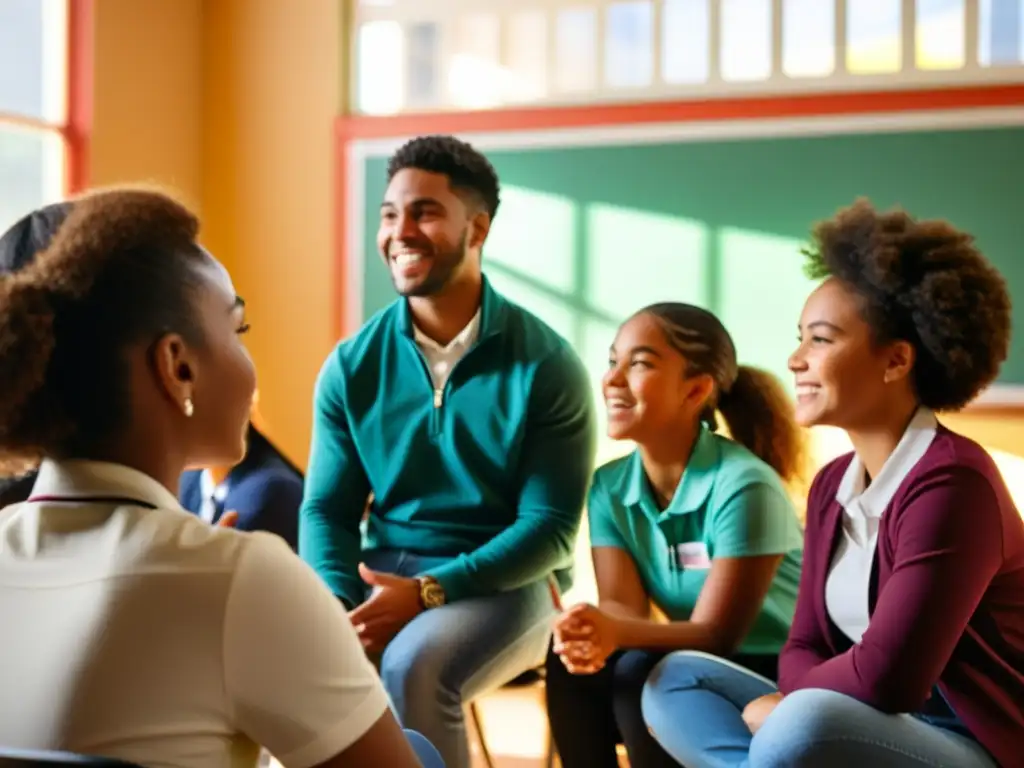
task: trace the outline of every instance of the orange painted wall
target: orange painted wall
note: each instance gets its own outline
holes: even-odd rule
[[[333,124],[342,103],[341,50],[343,35],[342,1],[324,0],[93,0],[94,51],[93,100],[89,185],[147,182],[170,188],[203,215],[203,242],[228,266],[249,307],[253,328],[249,343],[260,373],[260,410],[273,437],[293,459],[304,465],[308,446],[312,389],[318,368],[334,344],[334,227]]]
[[[203,88],[202,47],[203,0],[92,0],[94,43],[93,101],[89,183],[94,186],[130,182],[153,182],[175,190],[187,203],[202,209]]]
[[[249,342],[260,376],[260,409],[271,435],[292,459],[304,466],[308,448],[313,385],[319,368],[334,344],[334,232],[335,220],[332,125],[342,103],[341,50],[343,35],[342,2],[331,0],[205,0],[202,49],[204,60],[202,184],[206,244],[226,263],[247,303],[253,328]]]

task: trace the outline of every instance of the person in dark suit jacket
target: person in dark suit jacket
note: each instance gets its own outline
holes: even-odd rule
[[[186,471],[182,476],[179,488],[179,501],[185,509],[201,517],[211,524],[232,525],[240,530],[260,530],[274,533],[286,541],[293,549],[297,548],[298,512],[303,492],[303,473],[283,455],[257,427],[250,422],[248,431],[246,456],[235,467],[219,467]],[[226,517],[233,514],[237,517],[229,522]]]
[[[12,274],[31,263],[37,253],[46,248],[71,209],[71,202],[62,202],[36,209],[20,219],[0,237],[0,277]],[[36,479],[35,470],[16,477],[0,477],[0,508],[25,501],[30,495]]]

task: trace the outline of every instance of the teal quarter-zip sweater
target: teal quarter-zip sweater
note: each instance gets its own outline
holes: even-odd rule
[[[412,320],[406,301],[401,298],[370,319],[354,337],[340,344],[324,364],[317,382],[312,444],[300,518],[299,553],[338,596],[353,606],[363,601],[366,588],[356,572],[362,551],[382,548],[450,559],[428,573],[441,583],[449,601],[511,590],[555,573],[563,589],[570,585],[573,551],[595,455],[596,437],[591,388],[584,367],[568,343],[532,314],[503,298],[484,281],[478,341],[454,367],[444,388],[436,391],[414,338]],[[359,526],[372,496],[364,537]]]

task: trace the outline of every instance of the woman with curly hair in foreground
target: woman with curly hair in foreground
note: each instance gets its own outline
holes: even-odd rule
[[[803,569],[793,627],[781,655],[779,687],[712,657],[683,653],[667,658],[648,680],[643,701],[645,718],[662,746],[689,768],[718,766],[872,768],[1019,766],[1024,736],[1024,524],[991,458],[974,442],[943,427],[933,414],[963,407],[996,377],[1010,345],[1010,301],[1004,280],[976,249],[970,236],[941,221],[918,221],[901,211],[880,213],[863,200],[816,227],[808,272],[823,281],[806,302],[799,326],[799,345],[790,359],[798,393],[797,416],[801,424],[842,427],[855,449],[819,471],[809,495]]]
[[[241,459],[255,383],[254,369],[240,337],[247,329],[242,302],[225,270],[197,243],[198,221],[187,209],[158,192],[120,190],[95,193],[76,200],[47,247],[34,260],[0,279],[0,468],[8,471],[42,462],[29,500],[0,510],[0,615],[3,621],[0,673],[0,744],[6,748],[65,750],[172,768],[254,767],[262,744],[287,768],[421,765],[389,710],[386,695],[343,609],[315,575],[278,537],[209,526],[181,509],[174,493],[186,465],[232,464]]]

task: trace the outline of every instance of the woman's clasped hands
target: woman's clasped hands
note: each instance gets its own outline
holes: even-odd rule
[[[554,628],[554,651],[559,657],[567,670],[574,674],[594,674],[603,668],[609,656],[619,649],[619,620],[595,606],[583,603],[575,606],[564,613],[557,619]]]

